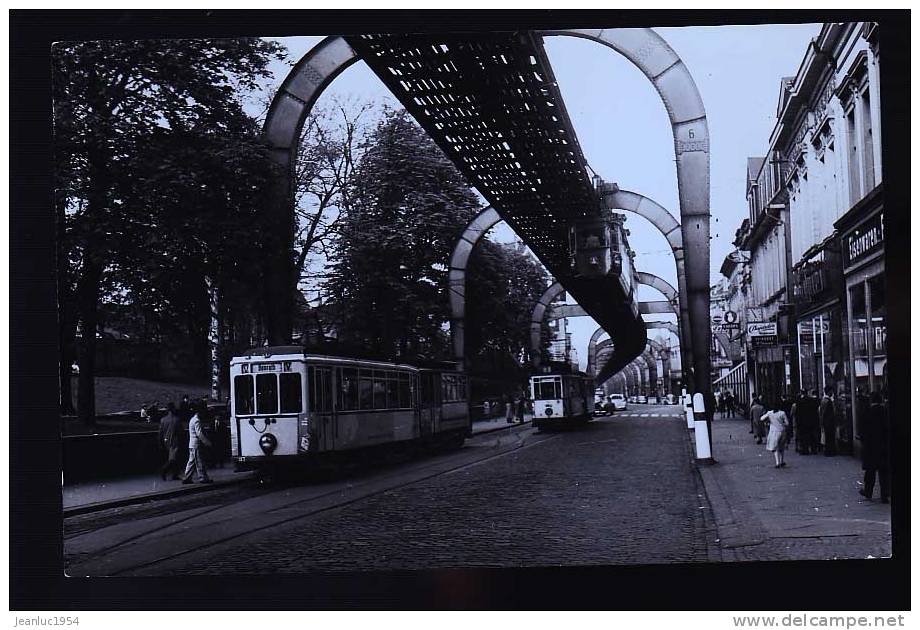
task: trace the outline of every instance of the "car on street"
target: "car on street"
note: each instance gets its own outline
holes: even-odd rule
[[[639,395],[636,402],[639,404],[648,404],[648,398],[644,395]]]
[[[609,397],[609,403],[612,407],[614,411],[619,411],[626,410],[627,406],[627,402],[625,397],[621,394],[611,394]]]
[[[655,396],[650,396],[648,399],[648,404],[660,404],[660,400],[659,397]]]

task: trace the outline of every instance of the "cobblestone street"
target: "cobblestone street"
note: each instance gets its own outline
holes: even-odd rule
[[[387,492],[283,527],[212,548],[184,567],[171,567],[174,574],[200,573],[223,574],[294,572],[319,570],[390,569],[474,566],[525,566],[697,562],[713,559],[704,513],[706,506],[690,459],[685,424],[674,408],[648,407],[649,417],[613,417],[600,419],[578,430],[564,432],[497,458]]]

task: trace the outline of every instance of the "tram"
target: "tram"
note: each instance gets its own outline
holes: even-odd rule
[[[297,346],[256,348],[230,361],[231,401],[230,418],[232,455],[239,469],[271,467],[316,459],[328,453],[354,451],[364,448],[399,443],[417,442],[460,446],[471,433],[467,376],[456,371],[320,354],[312,354]]]
[[[594,379],[583,373],[563,368],[552,368],[546,373],[531,376],[530,381],[531,394],[533,402],[533,424],[538,429],[565,426],[588,421],[593,417]]]

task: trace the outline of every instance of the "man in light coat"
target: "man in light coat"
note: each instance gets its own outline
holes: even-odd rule
[[[202,447],[210,447],[211,443],[204,433],[200,417],[208,412],[206,406],[203,402],[189,421],[189,456],[182,484],[193,484],[192,475],[197,471],[199,483],[209,483],[213,482],[208,476],[202,451]]]

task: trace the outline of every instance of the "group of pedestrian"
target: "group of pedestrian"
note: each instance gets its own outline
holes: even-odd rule
[[[505,411],[506,423],[523,423],[526,409],[528,402],[526,396],[519,393],[513,396],[509,395],[504,396]]]
[[[183,484],[193,484],[193,477],[197,475],[199,483],[207,484],[212,482],[207,472],[203,449],[212,445],[205,433],[202,424],[208,418],[209,411],[204,401],[193,405],[185,395],[178,409],[173,402],[168,402],[166,414],[160,419],[159,440],[166,453],[166,461],[160,470],[160,476],[164,481],[171,474],[171,480],[179,480],[180,451],[182,434],[186,421],[188,426],[188,458],[181,478]]]
[[[827,385],[819,402],[813,390],[803,390],[794,402],[785,396],[768,401],[755,394],[750,409],[751,432],[757,444],[763,444],[766,438],[766,449],[774,454],[775,468],[785,468],[784,454],[787,445],[794,439],[796,444],[796,452],[802,455],[818,454],[822,449],[824,456],[831,457],[837,455],[837,414],[833,386]],[[887,407],[880,392],[873,392],[868,413],[863,416],[861,432],[864,479],[860,494],[871,500],[877,478],[879,483],[881,503],[889,503],[890,491],[889,448],[888,444],[889,432]]]
[[[729,388],[718,393],[716,398],[717,410],[721,413],[723,418],[731,417],[735,416],[737,404],[737,402],[734,394]]]

